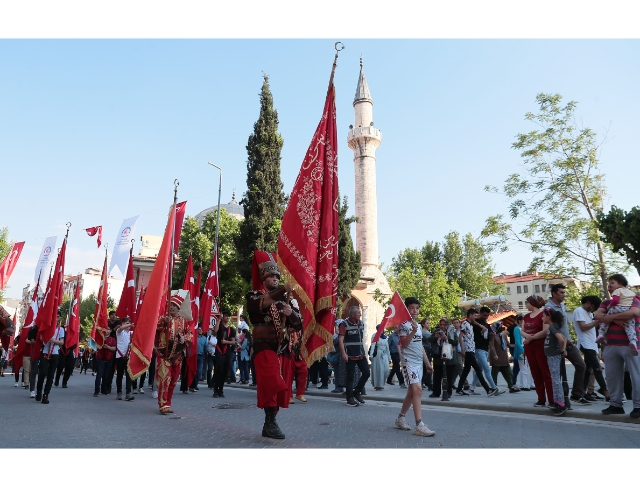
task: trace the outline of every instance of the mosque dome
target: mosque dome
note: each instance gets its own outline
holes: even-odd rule
[[[228,214],[233,217],[239,220],[244,220],[244,208],[236,201],[235,192],[234,190],[231,201],[227,204],[220,204],[221,209],[225,209]],[[200,212],[195,217],[200,225],[202,225],[207,214],[215,212],[217,208],[217,204]]]

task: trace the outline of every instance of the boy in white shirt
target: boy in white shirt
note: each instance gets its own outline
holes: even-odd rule
[[[435,432],[431,431],[422,421],[421,408],[423,362],[427,372],[432,373],[433,369],[422,346],[422,331],[416,320],[419,314],[420,303],[416,297],[409,297],[404,300],[412,320],[398,326],[398,334],[400,338],[398,348],[404,380],[407,387],[407,393],[402,405],[401,411],[395,422],[396,426],[403,430],[411,430],[404,417],[412,405],[416,426],[413,434],[420,436],[434,436]]]

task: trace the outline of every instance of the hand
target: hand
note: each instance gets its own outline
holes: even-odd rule
[[[184,344],[185,340],[184,336],[182,335],[181,334],[179,341],[180,344]]]
[[[412,325],[412,332],[415,334],[417,330],[418,325],[417,324],[413,319],[411,323]]]
[[[433,373],[434,371],[433,367],[429,364],[425,364],[425,370],[429,373]]]
[[[496,355],[494,355],[493,359],[496,360],[498,360],[498,356]]]
[[[285,304],[283,308],[283,312],[285,316],[290,316],[292,313],[292,309],[290,305],[289,304]]]
[[[285,291],[290,292],[294,289],[293,288],[291,284],[287,282],[287,283],[284,284]]]
[[[346,353],[343,353],[342,356],[343,361],[348,362],[348,357]]]
[[[164,321],[165,325],[167,325],[171,322],[171,318],[167,316],[165,318],[164,316]]]

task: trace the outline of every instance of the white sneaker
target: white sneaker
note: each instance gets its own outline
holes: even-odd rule
[[[139,388],[138,391],[139,394],[145,394],[144,390],[142,389],[144,388]]]
[[[15,382],[14,387],[18,388],[16,387],[18,387],[18,382]]]
[[[411,430],[411,428],[407,423],[405,419],[405,417],[398,417],[395,422],[396,427],[397,427],[402,430],[407,430],[405,431]]]
[[[152,398],[156,399],[158,398],[158,394],[157,391],[153,391],[152,396]]]
[[[423,422],[420,422],[420,424],[416,426],[416,427],[413,433],[414,435],[421,436],[430,437],[435,435],[435,432],[430,430]]]
[[[138,394],[138,389],[133,389],[132,392],[134,394]]]
[[[36,391],[31,391],[30,396],[30,398],[35,398],[36,396]]]

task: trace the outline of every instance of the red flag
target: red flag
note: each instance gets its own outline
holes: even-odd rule
[[[100,248],[102,241],[102,226],[95,226],[97,227],[92,227],[85,229],[88,235],[94,237],[97,233],[97,247]]]
[[[39,278],[34,290],[30,306],[27,313],[23,327],[20,332],[20,338],[13,362],[21,364],[26,345],[25,341],[27,338],[28,331],[34,326],[34,320],[38,312],[38,302]]]
[[[166,307],[170,270],[173,261],[172,256],[172,239],[176,212],[174,204],[172,205],[162,243],[155,262],[145,294],[145,298],[142,304],[132,341],[130,359],[128,363],[128,371],[131,378],[135,379],[148,369],[152,353],[158,319],[162,310]]]
[[[0,263],[0,290],[4,289],[10,278],[12,273],[15,268],[24,246],[25,242],[16,242],[13,246],[9,253],[4,257]]]
[[[176,204],[176,215],[174,237],[174,253],[178,252],[181,234],[183,223],[185,216],[186,207],[187,201]]]
[[[7,361],[10,362],[14,355],[14,340],[15,334],[12,334],[9,339],[8,349],[7,353],[8,353]],[[13,320],[12,320],[15,326],[16,320],[17,312],[14,312]],[[12,370],[15,371],[15,362]],[[18,369],[20,368],[19,366]]]
[[[215,299],[219,294],[219,280],[218,265],[217,250],[215,250],[205,284],[205,288],[203,291],[200,302],[200,315],[203,319],[201,324],[204,334],[209,330],[210,326],[211,317],[218,314],[217,303],[216,305]]]
[[[186,323],[189,327],[192,333],[192,337],[197,337],[196,330],[195,331],[198,321],[198,310],[195,302],[197,298],[192,259],[191,253],[187,265],[187,269],[183,285],[183,289],[189,291],[190,299],[191,312],[193,319],[189,322]],[[190,387],[197,370],[197,350],[194,348],[192,339],[192,344],[187,350],[187,355],[186,359],[187,363],[187,385]]]
[[[278,263],[282,274],[294,287],[294,292],[302,302],[304,330],[303,334],[302,353],[308,365],[324,356],[333,348],[338,278],[338,161],[337,156],[338,144],[336,126],[335,89],[331,80],[322,116],[304,159],[283,217],[278,244]]]
[[[130,251],[130,257],[126,274],[125,285],[123,288],[121,297],[116,311],[116,315],[121,318],[127,317],[128,316],[135,325],[136,321],[136,306],[137,302],[135,288],[135,284],[133,264],[132,248]]]
[[[146,290],[146,288],[143,289],[141,288],[139,297],[137,302],[136,313],[136,317],[140,315],[140,312]]]
[[[107,260],[107,256],[105,255],[99,290],[96,299],[96,307],[94,313],[94,321],[91,333],[91,339],[88,344],[95,350],[102,348],[105,340],[110,335],[110,330],[108,324],[108,283]]]
[[[396,290],[388,307],[381,323],[377,330],[377,331],[372,340],[372,343],[377,342],[385,329],[397,326],[412,319],[405,305],[403,300],[397,290]]]
[[[45,294],[44,300],[36,319],[36,325],[38,328],[38,334],[45,344],[53,338],[57,324],[58,308],[62,302],[63,292],[63,285],[67,237],[65,237],[56,261],[54,273],[49,286]]]
[[[80,278],[76,282],[74,299],[72,301],[70,305],[70,310],[68,318],[68,323],[67,334],[65,338],[65,347],[67,350],[78,344],[79,340],[80,318],[79,314],[80,292]]]

